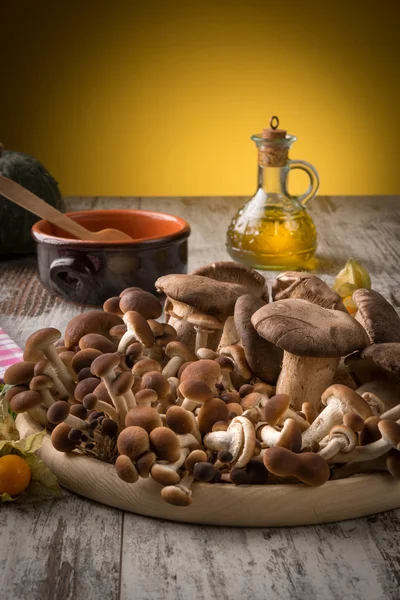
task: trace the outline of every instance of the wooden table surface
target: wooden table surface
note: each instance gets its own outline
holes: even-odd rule
[[[65,491],[63,499],[23,505],[0,505],[0,600],[74,600],[125,599],[146,600],[237,599],[242,598],[287,600],[294,599],[398,600],[400,580],[399,542],[400,538],[400,510],[335,524],[296,528],[246,529],[185,525],[137,516],[100,505]],[[381,292],[400,310],[400,198],[365,198],[318,198],[309,206],[319,234],[317,271],[329,282],[350,256],[359,259],[370,271],[374,288]],[[32,332],[43,326],[55,326],[63,330],[69,319],[84,308],[63,301],[45,292],[35,276],[34,259],[0,261],[0,325],[22,346]],[[224,247],[224,233],[230,218],[241,203],[240,199],[149,199],[131,201],[131,206],[165,211],[181,215],[193,225],[189,260],[191,269],[215,260],[227,259]],[[122,198],[111,206],[128,204]],[[80,207],[80,199],[74,199],[74,208]],[[274,273],[264,273],[269,281],[273,279]]]

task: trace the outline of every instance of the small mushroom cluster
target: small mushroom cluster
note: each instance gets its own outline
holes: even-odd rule
[[[211,263],[189,275],[167,275],[156,282],[157,289],[165,295],[165,323],[160,322],[162,303],[153,295],[133,286],[105,302],[103,310],[80,313],[69,322],[63,335],[56,328],[44,328],[32,334],[26,342],[23,361],[8,368],[3,379],[10,385],[6,398],[15,413],[26,412],[50,432],[54,448],[61,452],[80,452],[114,464],[119,478],[132,485],[140,478],[152,478],[161,485],[161,497],[170,504],[187,507],[192,501],[192,482],[243,484],[301,483],[317,487],[328,480],[381,469],[400,479],[400,318],[390,304],[374,290],[357,290],[352,297],[358,309],[354,317],[348,313],[338,294],[315,275],[295,272],[280,273],[273,285],[271,303],[265,280],[257,272],[232,262]]]

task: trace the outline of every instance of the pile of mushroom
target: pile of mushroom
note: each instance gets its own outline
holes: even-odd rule
[[[400,479],[400,318],[390,304],[374,290],[357,290],[352,297],[358,309],[354,318],[347,311],[338,294],[314,274],[291,272],[280,274],[273,285],[271,303],[264,278],[256,272],[235,263],[223,262],[210,264],[188,275],[168,275],[157,280],[156,289],[165,295],[165,323],[161,322],[162,302],[152,294],[133,287],[106,301],[102,310],[80,313],[69,322],[63,335],[53,327],[41,329],[27,339],[23,361],[8,368],[3,379],[12,386],[5,397],[14,412],[25,413],[51,432],[51,442],[58,452],[80,452],[115,465],[118,476],[129,485],[149,476],[160,484],[161,497],[168,503],[185,507],[192,502],[192,488],[194,481],[240,485],[294,483],[318,486],[329,480],[375,470],[384,470]]]

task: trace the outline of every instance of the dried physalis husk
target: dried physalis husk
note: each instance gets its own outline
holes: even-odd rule
[[[350,314],[355,314],[357,307],[352,299],[352,295],[354,291],[360,288],[371,289],[371,280],[367,269],[360,264],[356,259],[349,258],[344,267],[337,276],[332,286],[335,291],[338,292],[342,299],[346,308]]]

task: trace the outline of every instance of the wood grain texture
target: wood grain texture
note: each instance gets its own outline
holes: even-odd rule
[[[400,510],[334,524],[302,527],[255,529],[186,525],[143,517],[103,506],[66,492],[64,500],[47,502],[34,506],[0,506],[0,600],[42,600],[49,556],[46,544],[57,531],[62,558],[55,560],[53,582],[45,598],[58,600],[60,590],[69,589],[68,598],[142,600],[240,599],[325,600],[398,600],[400,580],[398,544],[400,532]],[[370,269],[373,286],[400,310],[400,198],[369,197],[365,198],[319,198],[310,203],[310,210],[318,229],[318,246],[316,270],[329,283],[348,257],[357,258]],[[172,199],[69,198],[69,210],[96,208],[148,208],[177,214],[191,222],[193,231],[190,241],[190,269],[212,261],[227,259],[224,243],[226,227],[231,217],[244,202],[241,198]],[[22,347],[28,336],[41,326],[53,325],[63,330],[70,317],[85,309],[59,299],[44,290],[36,278],[33,259],[0,260],[0,323]],[[72,575],[62,562],[68,562],[74,569],[74,585],[70,585]],[[66,528],[57,530],[61,518],[65,518]],[[274,272],[264,272],[269,283],[274,277]],[[101,540],[112,540],[110,551]],[[120,591],[118,595],[118,576],[113,569],[120,572]]]
[[[400,507],[400,483],[388,474],[382,473],[358,475],[345,479],[327,482],[321,487],[313,488],[302,484],[292,485],[263,485],[237,486],[230,484],[218,484],[212,485],[196,482],[192,485],[192,504],[185,508],[172,506],[164,502],[160,496],[161,486],[152,479],[140,479],[134,485],[125,483],[118,477],[114,466],[77,453],[65,454],[54,449],[47,434],[38,453],[55,474],[62,486],[100,503],[143,515],[176,521],[201,524],[239,526],[244,527],[282,526],[327,523],[368,515]],[[41,427],[25,413],[17,416],[16,424],[22,438],[41,431]]]

